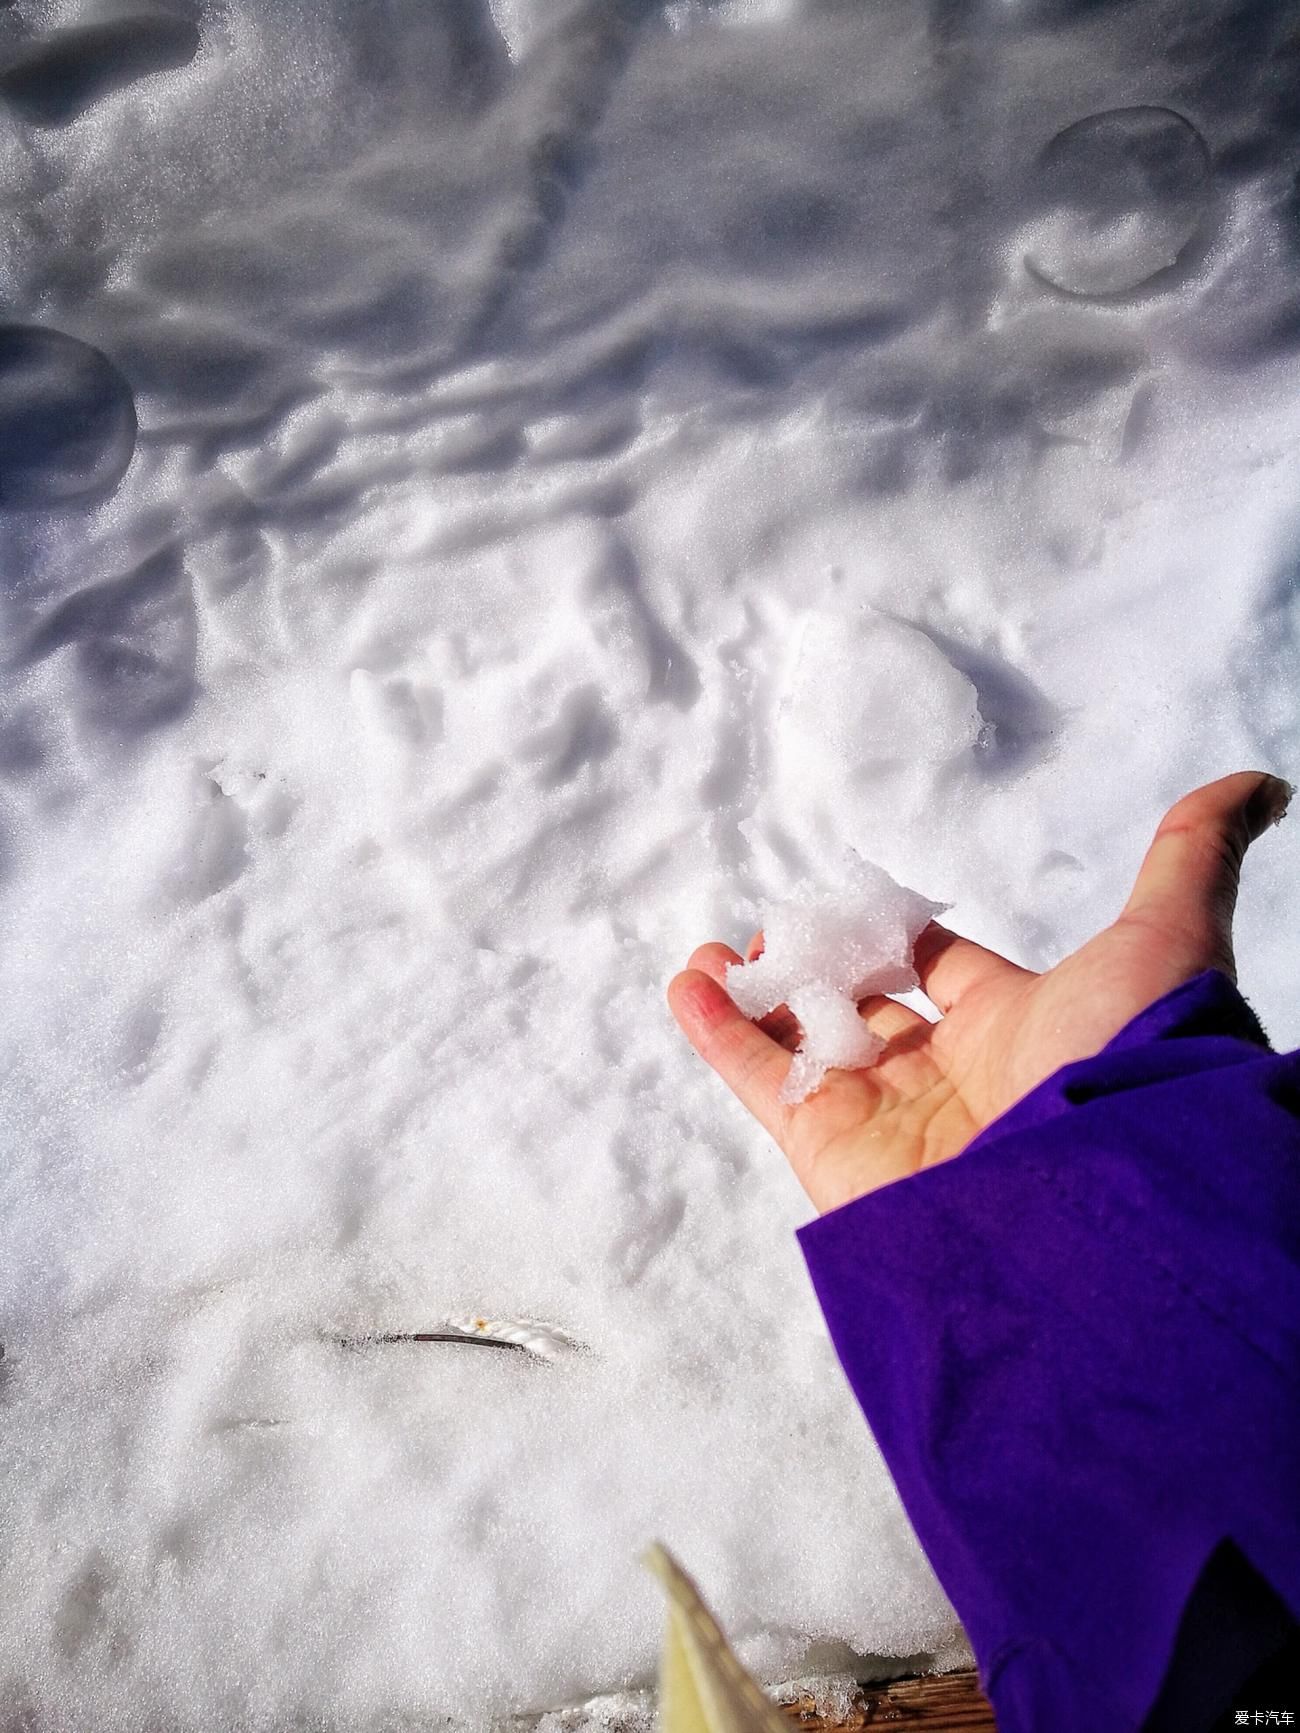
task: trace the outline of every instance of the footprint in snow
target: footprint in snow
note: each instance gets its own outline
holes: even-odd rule
[[[1059,132],[1043,150],[1035,169],[1037,215],[1025,261],[1031,272],[1045,283],[1074,296],[1105,296],[1131,292],[1174,264],[1200,227],[1209,201],[1212,177],[1210,152],[1198,129],[1178,112],[1161,106],[1133,106],[1090,115]]]

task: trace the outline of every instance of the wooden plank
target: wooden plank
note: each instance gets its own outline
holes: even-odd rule
[[[903,1727],[922,1729],[926,1733],[997,1733],[991,1707],[979,1688],[978,1677],[973,1669],[945,1674],[921,1676],[862,1686],[847,1719],[828,1724],[816,1711],[811,1699],[796,1699],[781,1706],[794,1725],[808,1733],[834,1733],[841,1728],[850,1733],[866,1728]]]

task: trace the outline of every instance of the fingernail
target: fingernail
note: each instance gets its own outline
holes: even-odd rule
[[[1295,790],[1290,783],[1279,777],[1269,776],[1254,792],[1247,803],[1246,816],[1252,835],[1257,836],[1267,827],[1278,824],[1285,815]]]

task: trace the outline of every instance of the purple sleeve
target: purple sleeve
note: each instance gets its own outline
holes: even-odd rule
[[[977,1137],[959,1158],[885,1187],[807,1225],[799,1237],[839,1357],[930,1561],[965,1625],[1002,1733],[1086,1733],[1137,1728],[1180,1692],[1179,1669],[1203,1670],[1202,1708],[1236,1684],[1300,1612],[1300,1054],[1277,1056],[1227,977],[1208,971],[1145,1010],[1095,1056],[1061,1069]],[[1187,1654],[1185,1613],[1224,1544],[1258,1585],[1259,1617],[1241,1600],[1210,1628],[1242,1627],[1221,1654]]]

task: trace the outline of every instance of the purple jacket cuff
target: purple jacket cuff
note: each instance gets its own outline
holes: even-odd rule
[[[805,1226],[799,1237],[838,1354],[930,1561],[968,1631],[1002,1733],[1140,1728],[1163,1688],[1187,1601],[1219,1543],[1231,1540],[1294,1616],[1300,1609],[1300,1055],[1273,1054],[1253,1015],[1224,975],[1208,971],[1142,1012],[1095,1056],[1060,1070],[976,1138],[959,1158],[884,1188]]]

